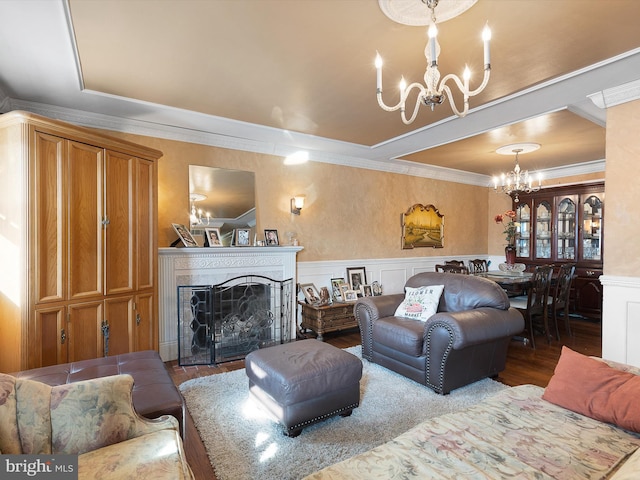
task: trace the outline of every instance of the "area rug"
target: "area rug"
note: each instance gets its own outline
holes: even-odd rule
[[[363,376],[360,383],[361,403],[350,417],[336,417],[304,429],[300,436],[294,438],[284,437],[281,427],[265,412],[249,398],[247,377],[244,369],[190,380],[180,385],[187,406],[203,441],[218,480],[272,480],[299,479],[320,469],[368,450],[390,440],[426,419],[459,410],[477,403],[486,397],[508,387],[492,380],[486,379],[456,390],[445,396],[439,395],[426,387],[365,360],[363,364]],[[361,358],[361,347],[357,346],[345,350]]]

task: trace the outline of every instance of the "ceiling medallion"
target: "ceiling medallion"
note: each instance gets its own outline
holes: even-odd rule
[[[402,122],[406,124],[412,123],[416,117],[421,104],[430,107],[432,111],[436,105],[442,104],[446,99],[448,95],[453,112],[459,117],[463,117],[468,113],[469,105],[468,98],[478,94],[484,90],[488,82],[490,74],[490,46],[491,32],[487,25],[484,29],[482,36],[484,48],[484,76],[482,82],[476,90],[469,90],[469,83],[471,74],[469,68],[465,66],[462,81],[457,75],[449,74],[440,79],[437,60],[440,53],[440,46],[437,40],[437,33],[435,8],[441,4],[449,7],[444,9],[448,16],[444,19],[450,19],[465,11],[474,4],[475,0],[457,2],[459,8],[450,8],[457,4],[451,0],[379,0],[380,7],[386,15],[393,20],[405,24],[414,25],[409,22],[412,14],[417,25],[429,25],[428,34],[429,40],[424,51],[427,62],[427,66],[424,76],[425,85],[415,82],[407,87],[403,76],[400,83],[400,102],[394,106],[387,106],[382,99],[382,59],[378,53],[375,60],[377,87],[376,95],[379,106],[386,111],[393,111],[400,110]],[[446,83],[450,80],[454,82],[463,95],[463,108],[459,110],[454,101],[450,88]],[[407,119],[405,111],[406,99],[415,88],[417,93],[413,114]],[[416,7],[421,7],[422,11],[420,15],[413,12]],[[421,17],[427,17],[425,22]],[[441,11],[439,7],[438,16]]]
[[[425,3],[421,0],[378,0],[379,5],[383,13],[389,18],[398,23],[411,26],[425,26],[431,23],[431,15],[429,10],[424,8]],[[438,22],[442,23],[463,13],[475,4],[478,0],[439,0],[438,5]]]

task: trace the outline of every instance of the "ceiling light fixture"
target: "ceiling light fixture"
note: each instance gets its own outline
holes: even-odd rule
[[[517,204],[519,201],[519,195],[525,193],[530,193],[539,191],[541,187],[542,176],[539,172],[537,175],[537,185],[533,186],[533,176],[529,174],[528,170],[522,171],[519,164],[518,158],[519,154],[525,154],[539,149],[541,145],[534,143],[525,143],[521,144],[517,144],[500,147],[496,152],[500,154],[507,155],[515,154],[515,166],[513,170],[507,173],[502,173],[500,177],[494,176],[493,181],[496,193],[504,193],[511,196]]]
[[[464,117],[469,111],[469,97],[474,96],[482,92],[489,80],[490,74],[490,46],[491,32],[487,24],[484,29],[482,35],[484,46],[484,76],[481,85],[473,91],[469,91],[470,69],[465,65],[462,82],[455,74],[447,74],[440,82],[440,74],[437,61],[440,50],[440,46],[437,40],[437,32],[435,10],[440,0],[421,0],[431,12],[431,20],[428,32],[429,40],[425,49],[425,56],[427,60],[427,67],[424,77],[426,87],[416,82],[407,87],[403,76],[400,83],[400,100],[398,104],[392,107],[387,106],[382,99],[382,59],[378,53],[375,62],[377,73],[377,98],[379,106],[386,111],[394,111],[400,109],[402,121],[406,124],[410,124],[415,120],[421,103],[430,107],[432,111],[436,105],[442,104],[448,96],[452,110],[458,117]],[[450,87],[446,84],[449,80],[453,80],[463,94],[464,98],[464,105],[462,111],[458,110],[452,95]],[[415,107],[411,118],[406,119],[405,106],[407,98],[414,88],[418,89]]]

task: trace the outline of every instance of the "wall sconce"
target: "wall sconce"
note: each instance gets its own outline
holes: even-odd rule
[[[301,196],[296,196],[292,198],[291,199],[291,213],[299,216],[304,205],[305,196],[299,195]]]

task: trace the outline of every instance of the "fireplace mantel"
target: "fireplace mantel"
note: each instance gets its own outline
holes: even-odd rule
[[[188,285],[214,285],[242,275],[261,275],[277,280],[293,279],[293,284],[296,285],[296,255],[304,247],[296,246],[273,246],[263,247],[159,248],[158,278],[159,292],[159,350],[163,361],[175,360],[178,356],[177,287]],[[295,338],[296,321],[292,321],[292,338]],[[291,311],[295,313],[295,294],[292,302]]]

